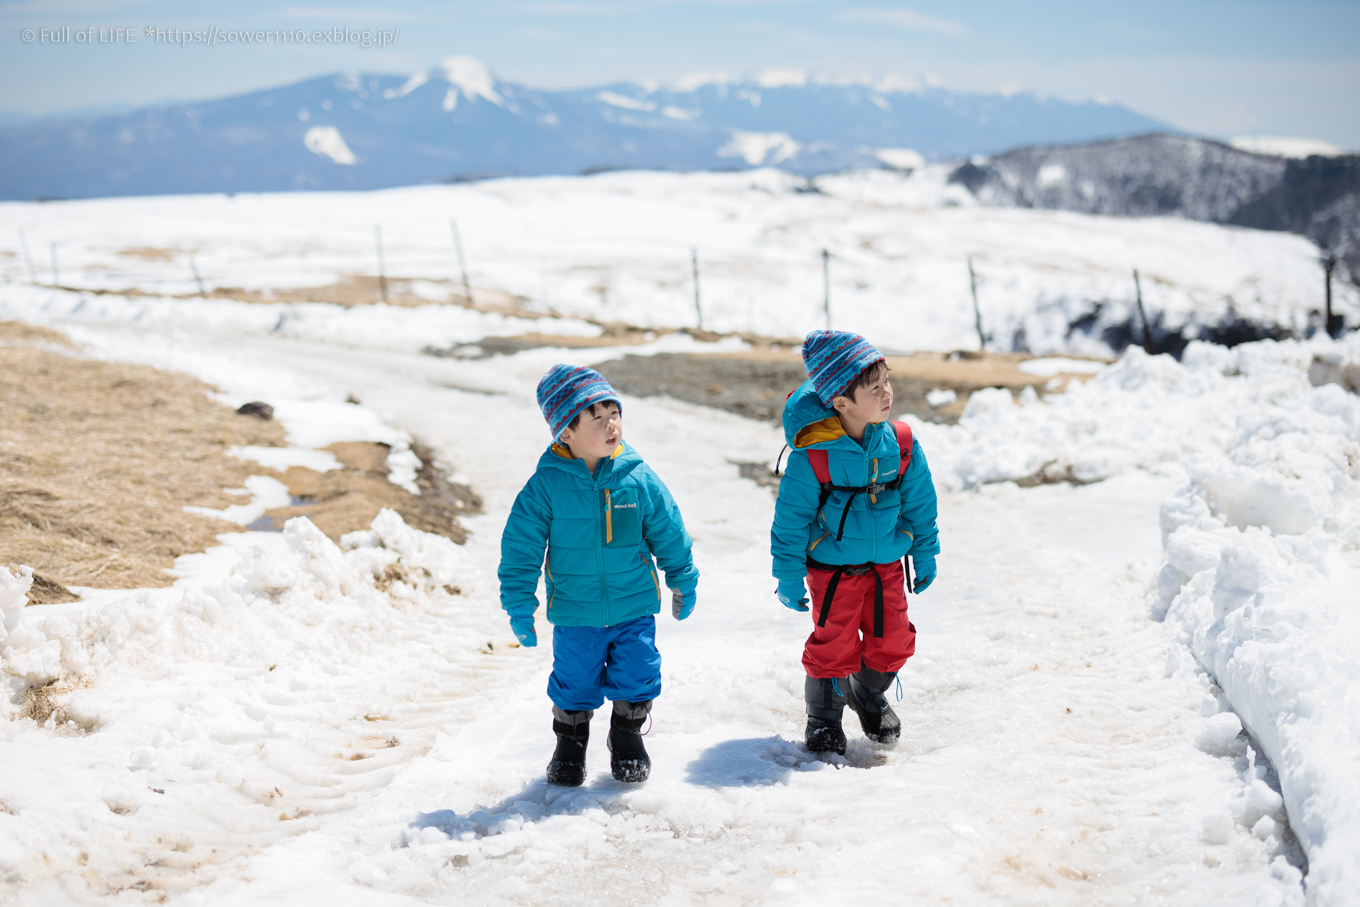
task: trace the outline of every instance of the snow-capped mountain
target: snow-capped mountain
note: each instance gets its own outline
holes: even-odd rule
[[[628,83],[584,90],[542,91],[503,81],[475,58],[454,57],[412,76],[355,74],[332,75],[239,96],[96,118],[40,120],[0,129],[0,198],[21,199],[194,192],[372,188],[503,175],[570,174],[605,169],[738,169],[771,165],[807,174],[860,166],[899,166],[1039,143],[1073,142],[1169,129],[1165,125],[1117,105],[1072,103],[1022,94],[968,94],[896,80],[836,81],[784,72],[742,81],[702,77],[671,88]]]

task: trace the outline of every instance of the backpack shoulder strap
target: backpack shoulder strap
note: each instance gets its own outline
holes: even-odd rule
[[[893,425],[897,435],[901,464],[899,468],[899,476],[904,475],[913,453],[914,441],[911,427],[905,421],[894,421]]]
[[[825,484],[830,482],[829,463],[828,452],[824,449],[812,449],[807,452],[809,462],[819,483]]]

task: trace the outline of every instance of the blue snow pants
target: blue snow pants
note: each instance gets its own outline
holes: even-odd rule
[[[662,660],[655,644],[655,615],[648,615],[609,627],[558,626],[553,629],[553,668],[547,691],[555,706],[565,711],[584,711],[598,709],[605,700],[638,702],[655,699],[661,691],[660,665]]]

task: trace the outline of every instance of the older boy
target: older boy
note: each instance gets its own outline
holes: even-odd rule
[[[915,629],[907,617],[905,556],[912,556],[917,579],[912,591],[921,592],[934,580],[938,541],[936,497],[925,456],[905,423],[888,422],[893,396],[885,358],[860,335],[819,330],[806,336],[802,353],[809,379],[788,398],[782,420],[791,454],[779,491],[770,540],[779,601],[795,611],[809,611],[804,575],[812,592],[814,628],[804,647],[805,691],[808,718],[804,741],[809,751],[844,753],[847,742],[840,718],[847,703],[856,712],[865,735],[878,743],[896,743],[901,723],[884,696],[899,670],[914,651]]]
[[[621,401],[602,375],[589,368],[555,365],[540,381],[536,395],[555,442],[540,458],[537,469],[516,499],[503,534],[500,566],[501,602],[522,645],[537,645],[534,623],[539,577],[546,560],[546,613],[553,630],[553,671],[548,684],[558,744],[546,771],[549,783],[572,786],[583,784],[590,719],[606,697],[614,702],[608,743],[613,777],[622,782],[641,782],[649,776],[651,762],[641,740],[641,729],[660,690],[660,656],[655,643],[655,618],[661,598],[655,563],[665,571],[674,617],[683,620],[693,611],[698,573],[692,564],[691,545],[678,509],[663,483],[623,439]]]

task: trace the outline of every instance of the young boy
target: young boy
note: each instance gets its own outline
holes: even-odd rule
[[[907,617],[904,559],[910,553],[915,567],[914,593],[922,591],[934,580],[938,541],[936,496],[925,456],[905,423],[887,422],[893,398],[886,359],[859,334],[819,330],[806,336],[801,355],[810,378],[789,397],[783,412],[785,435],[791,451],[779,490],[771,536],[773,567],[779,601],[792,610],[809,612],[804,574],[812,593],[814,627],[803,652],[808,720],[804,738],[808,751],[844,753],[847,742],[840,720],[846,703],[856,712],[865,735],[879,743],[894,744],[900,735],[900,721],[884,697],[898,671],[914,651],[915,629]]]
[[[534,626],[540,570],[546,565],[547,618],[553,625],[553,670],[548,684],[558,744],[546,771],[549,783],[575,787],[583,784],[590,719],[606,697],[614,702],[608,742],[613,778],[627,783],[647,780],[651,764],[641,739],[642,727],[660,690],[660,656],[655,643],[655,617],[662,597],[653,560],[665,571],[674,617],[683,621],[693,611],[698,574],[691,559],[691,542],[676,504],[662,482],[623,439],[620,399],[600,373],[588,368],[556,365],[539,381],[537,398],[554,440],[514,503],[503,534],[499,574],[502,603],[517,639],[528,648],[538,644]]]

